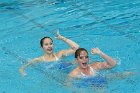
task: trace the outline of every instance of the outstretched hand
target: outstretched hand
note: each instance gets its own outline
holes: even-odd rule
[[[59,32],[59,30],[58,30],[55,38],[58,39],[62,39],[62,37]]]
[[[26,76],[27,75],[24,71],[23,68],[20,68],[19,71],[22,75],[22,76]]]
[[[91,49],[91,54],[100,54],[102,51],[98,48],[95,48]]]

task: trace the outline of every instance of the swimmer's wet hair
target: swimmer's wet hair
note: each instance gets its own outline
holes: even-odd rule
[[[52,43],[53,42],[52,38],[45,36],[47,37],[43,37],[40,41],[41,48],[42,46],[43,48],[43,44],[44,40],[48,38],[51,39]]]
[[[86,49],[84,48],[80,48],[76,50],[75,54],[75,58],[78,58],[76,57],[80,56],[81,51],[83,51],[87,52],[88,55],[88,53]]]

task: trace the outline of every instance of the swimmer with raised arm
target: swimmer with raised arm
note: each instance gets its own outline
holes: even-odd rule
[[[54,62],[62,58],[62,57],[70,55],[75,53],[75,52],[79,47],[79,45],[73,41],[61,35],[60,34],[58,30],[57,34],[56,39],[62,40],[63,41],[69,45],[70,47],[69,49],[58,51],[60,52],[55,53],[53,52],[54,48],[53,40],[49,37],[45,37],[40,40],[40,44],[42,48],[44,51],[44,55],[43,55],[40,57],[36,58],[29,62],[23,65],[19,70],[22,75],[26,75],[25,71],[24,71],[26,67],[28,67],[30,65],[34,64],[34,63],[43,61],[44,62]]]
[[[78,67],[72,71],[69,75],[71,77],[77,78],[88,77],[96,76],[97,72],[97,70],[106,69],[112,68],[116,65],[116,61],[109,56],[104,53],[98,48],[93,48],[91,51],[92,54],[97,54],[105,60],[107,62],[95,62],[92,64],[88,64],[89,60],[88,54],[87,50],[83,48],[80,48],[76,50],[75,54],[76,62],[78,63]]]

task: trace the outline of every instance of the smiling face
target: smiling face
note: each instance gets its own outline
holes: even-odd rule
[[[89,61],[88,57],[88,53],[87,52],[83,50],[84,51],[81,51],[79,56],[77,56],[77,59],[76,59],[78,63],[80,68],[87,68],[88,66],[88,61]]]
[[[48,54],[54,53],[53,52],[54,46],[52,40],[49,38],[45,38],[43,41],[42,47],[44,51]]]

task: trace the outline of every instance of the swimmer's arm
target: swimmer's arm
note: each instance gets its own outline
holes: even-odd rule
[[[76,76],[75,75],[74,71],[73,71],[67,76],[72,77]]]
[[[62,50],[56,53],[56,55],[60,58],[64,56],[67,56],[75,53],[75,50],[74,50],[70,48],[71,49],[63,50]]]
[[[40,61],[42,59],[40,58],[36,58],[31,61],[25,64],[19,68],[19,72],[24,76],[27,75],[25,71],[24,72],[25,68],[26,68],[31,65],[35,63]]]
[[[125,78],[129,76],[131,76],[135,73],[134,72],[130,72],[126,71],[127,72],[119,72],[108,74],[106,76],[107,79],[112,80],[117,79],[121,79]]]
[[[102,52],[99,54],[105,61],[106,59],[106,62],[101,63],[101,67],[104,69],[105,68],[114,68],[112,67],[116,66],[117,63],[114,59]]]
[[[68,76],[71,78],[76,78],[78,73],[77,71],[73,70]]]
[[[116,66],[116,64],[117,64],[115,60],[106,54],[101,51],[100,49],[96,48],[92,50],[92,54],[96,53],[97,54],[103,58],[103,59],[107,61],[105,62],[99,62],[93,63],[93,67],[95,64],[97,69],[101,69],[114,68],[112,67]]]
[[[79,45],[75,42],[59,34],[59,32],[57,32],[57,37],[55,38],[62,40],[70,46],[72,48],[66,49],[68,50],[63,50],[59,51],[59,55],[64,56],[66,56],[74,53],[79,47]]]

